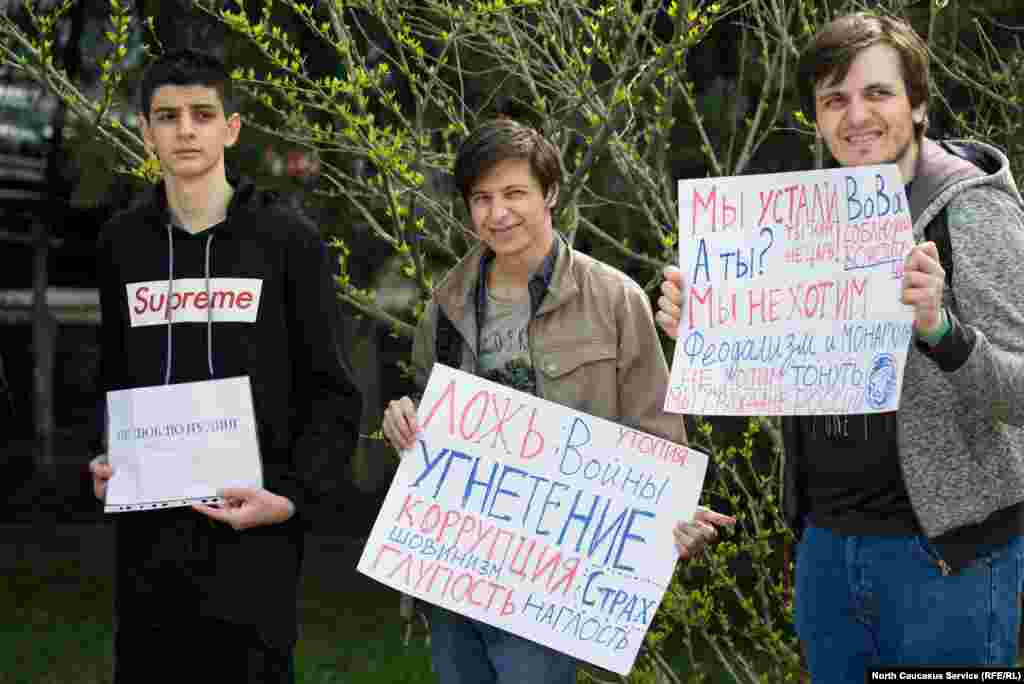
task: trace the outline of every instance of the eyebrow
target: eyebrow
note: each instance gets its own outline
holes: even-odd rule
[[[492,190],[479,189],[471,190],[470,197],[479,194],[490,194],[494,192],[506,192],[510,190],[515,190],[519,189],[526,190],[530,188],[529,184],[516,183]]]
[[[843,94],[845,91],[838,85],[826,86],[816,92],[816,97],[820,98],[835,94]],[[860,91],[880,88],[893,90],[896,86],[890,82],[881,81],[868,83],[858,90],[862,90]]]
[[[186,106],[172,106],[168,105],[156,106],[153,107],[153,113],[170,112],[175,112],[183,109],[202,110],[216,110],[216,105],[211,103],[196,103]]]

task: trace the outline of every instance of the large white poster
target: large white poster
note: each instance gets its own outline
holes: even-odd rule
[[[115,472],[108,485],[105,512],[120,512],[169,508],[220,501],[216,490],[226,487],[261,487],[262,476],[258,442],[248,376],[114,391],[107,394],[108,426],[108,457]]]
[[[415,447],[404,455],[358,565],[359,571],[401,591],[509,631],[619,673],[628,673],[673,573],[677,558],[672,531],[677,522],[693,519],[707,466],[705,454],[447,367],[436,364],[417,412],[421,435]]]
[[[912,310],[899,302],[904,262],[913,245],[911,217],[896,165],[679,181],[680,266],[683,277],[683,308],[665,408],[669,411],[705,415],[755,415],[876,413],[897,409],[906,356],[912,337]]]

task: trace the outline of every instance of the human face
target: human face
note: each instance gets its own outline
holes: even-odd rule
[[[194,180],[224,173],[224,150],[237,142],[240,126],[240,119],[237,113],[226,118],[219,93],[214,88],[200,85],[179,86],[164,85],[154,91],[149,113],[142,120],[143,137],[146,143],[158,155],[165,174],[179,180]]]
[[[817,128],[833,156],[843,166],[853,166],[897,163],[905,183],[913,179],[920,146],[913,124],[923,122],[926,111],[926,103],[912,108],[904,83],[901,59],[896,49],[889,45],[879,43],[863,50],[855,57],[844,80],[838,84],[827,78],[816,84],[815,95]]]
[[[557,189],[545,197],[539,182],[532,172],[529,161],[524,159],[507,159],[498,162],[474,183],[468,195],[468,204],[475,233],[494,251],[497,266],[520,266],[533,271],[538,267],[551,248],[554,237],[551,212],[557,193]]]

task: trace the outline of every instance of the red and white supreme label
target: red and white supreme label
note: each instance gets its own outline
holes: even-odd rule
[[[263,279],[245,278],[210,278],[208,291],[205,279],[201,278],[175,279],[169,303],[167,295],[168,285],[167,280],[126,284],[127,297],[132,327],[166,324],[169,318],[175,323],[194,322],[205,323],[210,316],[214,322],[255,322],[258,312]]]

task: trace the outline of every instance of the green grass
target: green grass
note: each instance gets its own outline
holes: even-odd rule
[[[5,569],[0,591],[0,684],[109,684],[112,667],[112,578],[85,573],[74,559],[48,554],[30,561],[21,559]],[[303,584],[300,608],[302,635],[296,649],[296,684],[363,684],[386,682],[400,684],[437,684],[431,671],[429,651],[420,640],[406,648],[401,644],[397,594],[370,580],[347,572],[334,582],[307,577]]]
[[[5,581],[0,584],[0,684],[109,684],[112,667],[112,578],[85,571],[69,554],[47,553],[34,558],[19,560],[5,570]],[[431,670],[429,650],[420,638],[407,647],[402,645],[397,593],[351,570],[347,560],[334,559],[340,567],[335,577],[318,570],[304,576],[299,605],[301,633],[295,656],[297,684],[438,684]],[[671,660],[684,680],[691,667],[679,655]],[[721,672],[711,680],[718,684],[730,684],[731,678]]]
[[[404,684],[435,684],[436,678],[431,671],[429,649],[420,644],[403,649],[397,639],[383,639],[336,647],[330,652],[317,653],[316,648],[306,641],[300,642],[296,660],[296,681],[302,684],[377,684],[383,682],[392,682]]]
[[[0,684],[109,684],[112,667],[112,552],[109,530],[85,526],[66,526],[55,530],[43,527],[10,526],[0,529],[4,539],[0,557]],[[306,569],[300,593],[300,639],[295,653],[296,684],[438,684],[431,670],[429,651],[420,638],[408,647],[402,645],[398,594],[354,570],[358,548],[349,543],[308,547]],[[684,682],[691,669],[685,658],[667,653]],[[730,684],[731,678],[718,671],[711,677],[714,684]]]
[[[402,645],[398,594],[374,581],[354,573],[338,578],[325,577],[320,574],[307,573],[303,582],[300,602],[301,636],[296,653],[296,681],[300,684],[365,684],[385,682],[400,684],[436,684],[436,678],[431,671],[430,654],[422,639],[415,640],[407,647]]]
[[[0,671],[0,684],[81,682],[89,684],[109,681],[112,631],[110,579],[78,575],[78,564],[71,562],[55,563],[49,560],[43,568],[21,563],[5,572],[5,581],[0,589],[0,662],[7,664]]]

